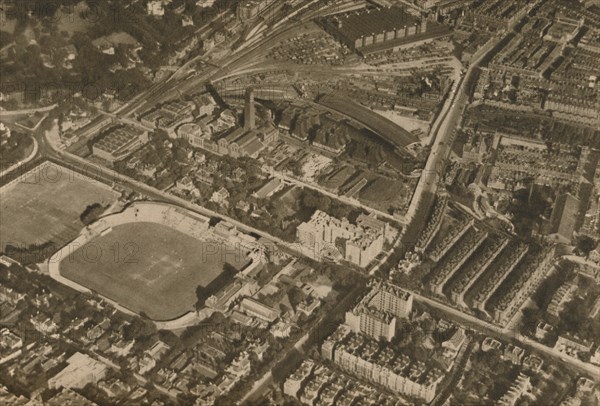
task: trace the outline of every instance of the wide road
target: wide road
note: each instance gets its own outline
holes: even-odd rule
[[[370,213],[376,214],[377,216],[385,218],[392,221],[402,223],[402,219],[397,218],[390,214],[363,204],[359,200],[347,197],[343,195],[338,195],[327,190],[320,186],[291,177],[279,172],[277,172],[272,174],[273,176],[282,180],[288,183],[291,183],[297,186],[314,190],[333,199],[335,199],[351,206],[363,209]]]
[[[512,331],[508,329],[502,328],[453,308],[445,304],[424,296],[416,292],[412,292],[416,301],[427,304],[442,311],[461,324],[471,329],[503,340],[513,341],[518,341],[522,346],[531,348],[552,358],[557,358],[561,361],[592,377],[598,381],[600,380],[600,367],[579,360],[561,353],[551,348],[529,338],[517,331]]]
[[[49,147],[46,151],[46,157],[47,157],[72,170],[97,179],[111,185],[117,185],[129,190],[136,192],[153,200],[165,202],[179,206],[208,217],[220,218],[231,223],[239,229],[247,233],[253,233],[266,239],[272,242],[273,246],[269,247],[271,255],[277,255],[278,247],[284,247],[306,257],[313,258],[313,254],[309,248],[305,247],[300,244],[287,242],[264,231],[255,228],[240,222],[226,215],[216,212],[145,184],[101,165],[93,163],[75,155],[62,151],[54,151],[50,152]]]
[[[469,96],[466,90],[468,84],[475,79],[476,70],[483,59],[492,51],[494,46],[508,36],[514,34],[513,30],[518,22],[516,21],[504,34],[495,41],[491,41],[475,54],[475,58],[464,77],[459,83],[455,83],[448,101],[450,106],[442,118],[434,140],[431,152],[412,200],[408,216],[411,221],[415,219],[415,214],[422,199],[426,193],[436,193],[442,175],[450,153],[453,140],[453,134],[458,125],[463,113],[467,106]],[[529,347],[568,364],[588,374],[592,375],[596,380],[600,379],[600,368],[565,355],[537,342],[533,341],[519,333],[505,330],[451,307],[413,292],[416,300],[429,304],[482,332],[505,339],[513,339],[521,342],[524,346]]]
[[[424,197],[427,193],[435,194],[442,178],[448,160],[451,152],[454,139],[454,133],[457,128],[469,102],[468,85],[475,81],[479,64],[493,51],[495,46],[509,36],[514,35],[513,29],[519,21],[515,21],[503,35],[492,39],[485,44],[474,54],[472,62],[463,77],[453,83],[450,95],[439,117],[439,121],[432,126],[432,144],[431,151],[412,198],[407,214],[407,220],[412,221],[420,208]]]
[[[325,337],[329,327],[333,325],[337,326],[339,323],[338,319],[343,319],[344,315],[355,303],[358,297],[362,296],[365,293],[366,287],[363,283],[357,283],[329,312],[321,314],[317,321],[313,322],[308,332],[298,339],[294,345],[282,356],[275,362],[273,368],[269,369],[262,377],[255,381],[254,385],[244,396],[239,403],[242,404],[250,404],[260,398],[272,383],[274,383],[274,378],[272,373],[273,369],[278,368],[288,370],[295,365],[286,365],[286,361],[295,354],[304,354],[306,346],[316,342],[320,343]]]
[[[26,109],[16,110],[4,110],[0,111],[0,120],[4,117],[8,117],[22,115],[27,115],[32,114],[38,112],[47,112],[52,110],[58,106],[57,104],[53,104],[53,105],[42,107]]]

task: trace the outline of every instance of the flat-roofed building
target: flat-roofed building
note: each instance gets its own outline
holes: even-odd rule
[[[283,188],[284,184],[283,180],[279,178],[273,178],[253,194],[253,196],[259,199],[263,199],[267,198],[271,196],[275,193]]]
[[[387,43],[391,46],[404,41],[409,37],[414,37],[427,31],[427,20],[417,18],[406,12],[402,7],[382,7],[377,9],[368,8],[363,10],[334,15],[323,20],[324,29],[348,47],[357,51]]]
[[[266,322],[271,323],[278,319],[280,315],[280,311],[273,308],[257,301],[257,300],[250,298],[244,298],[239,306],[241,311],[249,315],[257,318]]]
[[[139,130],[133,127],[118,127],[111,130],[98,141],[94,142],[92,149],[94,155],[110,162],[115,162],[125,158],[149,141],[148,132],[143,130]]]
[[[97,383],[106,376],[107,367],[102,363],[84,354],[77,352],[68,359],[68,366],[66,367],[56,375],[48,380],[48,387],[56,389],[61,387],[68,388],[82,388],[90,383]]]

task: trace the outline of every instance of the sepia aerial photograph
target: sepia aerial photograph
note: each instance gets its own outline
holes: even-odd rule
[[[0,406],[600,406],[600,0],[0,0]]]

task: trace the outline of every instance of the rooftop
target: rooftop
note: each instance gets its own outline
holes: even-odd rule
[[[143,132],[133,128],[129,127],[119,127],[111,131],[107,134],[100,140],[94,144],[95,147],[111,153],[117,152],[119,150],[130,143],[135,140],[143,134]]]
[[[329,19],[329,22],[335,26],[342,35],[353,41],[362,37],[378,33],[392,31],[410,25],[414,25],[417,21],[417,19],[405,12],[402,8],[393,7],[388,8],[370,9],[338,15]]]

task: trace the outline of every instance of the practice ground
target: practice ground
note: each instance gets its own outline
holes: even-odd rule
[[[225,245],[201,241],[169,227],[155,223],[142,222],[119,225],[106,235],[99,236],[75,251],[60,263],[60,274],[104,296],[137,313],[144,313],[153,320],[171,320],[193,309],[197,301],[196,290],[198,286],[207,287],[221,275],[224,262],[228,263],[239,269],[247,262],[246,253]]]
[[[52,241],[59,247],[76,237],[83,227],[79,217],[88,205],[95,203],[106,205],[115,201],[118,195],[108,187],[98,183],[57,165],[51,164],[42,169],[38,167],[29,172],[22,181],[13,185],[9,185],[0,189],[0,251],[8,244],[20,246],[40,245]]]

